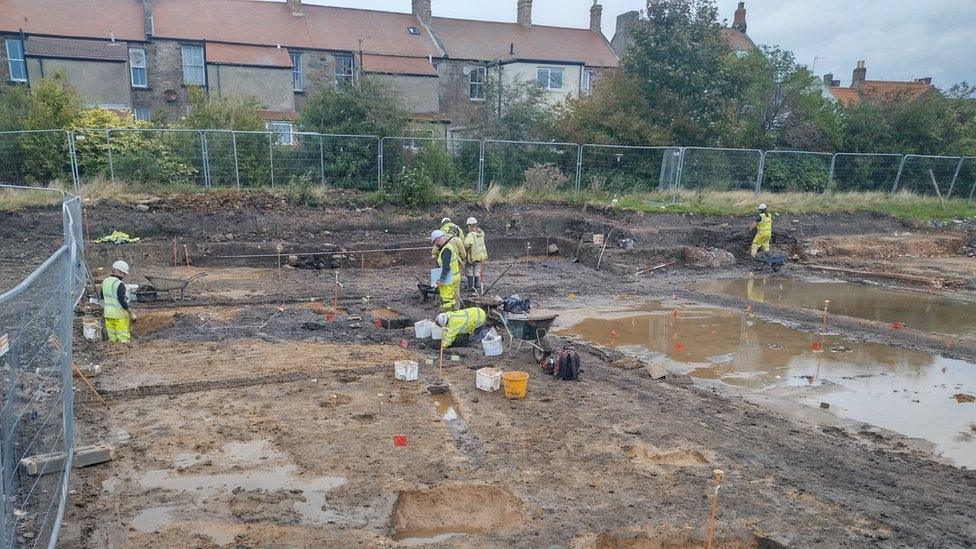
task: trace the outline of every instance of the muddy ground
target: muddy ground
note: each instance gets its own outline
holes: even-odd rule
[[[414,276],[425,276],[424,253],[355,255],[346,250],[424,246],[423,237],[444,213],[460,219],[470,214],[458,205],[421,216],[393,211],[313,210],[272,203],[242,203],[234,212],[176,201],[152,204],[149,213],[113,204],[88,209],[89,235],[119,228],[147,239],[142,245],[119,248],[88,246],[89,265],[94,269],[121,255],[134,264],[133,280],[145,273],[180,276],[206,272],[182,305],[164,301],[140,306],[134,344],[120,348],[76,338],[75,361],[100,364],[104,372],[92,381],[109,400],[109,409],[76,386],[76,439],[82,444],[112,442],[119,448],[114,462],[74,471],[60,547],[259,546],[699,547],[704,543],[715,469],[724,470],[716,521],[716,547],[966,547],[976,539],[976,473],[948,463],[889,432],[860,426],[838,426],[828,412],[758,404],[742,395],[676,373],[654,382],[639,361],[603,346],[583,347],[584,381],[560,382],[544,377],[529,355],[487,358],[476,345],[449,353],[440,371],[436,351],[404,331],[374,326],[374,308],[390,307],[416,320],[434,315],[434,305],[420,301]],[[477,214],[495,243],[488,279],[519,260],[491,293],[530,296],[536,307],[569,311],[596,303],[639,303],[652,299],[685,299],[739,311],[814,333],[821,319],[818,312],[700,292],[697,282],[747,274],[750,264],[697,269],[676,265],[636,278],[636,270],[670,261],[682,245],[722,247],[741,257],[748,243],[744,220],[624,214],[559,206],[522,208],[505,206]],[[798,256],[789,276],[813,277],[812,264],[869,272],[835,276],[971,298],[964,276],[972,271],[967,227],[910,226],[874,215],[782,218],[779,248]],[[851,317],[831,317],[831,327],[843,337],[976,361],[976,341],[922,332]],[[475,389],[475,369],[487,365],[530,372],[527,396],[518,402]],[[0,242],[30,257],[22,231],[56,213],[33,211],[6,216],[0,224]],[[285,256],[328,249],[326,269],[278,268],[277,243]],[[611,231],[636,240],[635,250],[601,249],[589,242],[590,233]],[[393,379],[393,361],[418,360],[421,380],[410,384]],[[924,262],[933,283],[883,277]],[[440,378],[450,387],[447,398],[432,399],[426,384]],[[342,283],[338,313],[333,314],[334,261]],[[188,246],[171,266],[173,239]],[[546,243],[558,244],[558,254],[545,254]],[[19,266],[2,265],[6,276]]]

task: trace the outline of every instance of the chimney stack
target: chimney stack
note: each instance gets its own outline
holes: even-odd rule
[[[518,12],[517,20],[518,24],[524,28],[529,29],[532,27],[532,0],[518,0],[517,4]]]
[[[302,0],[286,0],[289,8],[293,16],[298,17],[304,17],[305,15],[304,8],[303,10]]]
[[[432,15],[431,0],[412,0],[412,14],[425,25],[429,25],[431,23]]]
[[[154,32],[153,16],[153,12],[158,0],[142,0],[142,4],[144,15],[144,23],[145,33],[147,37],[153,36]]]
[[[851,87],[859,90],[863,88],[866,80],[866,70],[865,61],[862,60],[857,62],[857,68],[853,72],[852,85]]]
[[[744,1],[739,1],[737,9],[734,14],[734,18],[732,28],[742,33],[747,33],[746,10]]]
[[[823,76],[823,82],[824,86],[833,86],[834,78],[833,80],[833,75],[832,73],[828,73]]]
[[[593,5],[590,10],[590,30],[598,35],[602,35],[602,18],[603,8],[598,2],[598,0],[594,0]]]
[[[919,78],[915,80],[916,82],[928,85],[932,85],[932,78],[930,77],[922,77],[924,78]]]

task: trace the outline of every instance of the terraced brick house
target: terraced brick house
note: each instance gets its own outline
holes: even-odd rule
[[[932,77],[925,77],[907,81],[867,80],[867,69],[864,60],[858,62],[853,72],[850,87],[842,87],[840,80],[834,79],[834,75],[829,73],[823,76],[824,96],[846,106],[850,106],[865,101],[876,104],[898,102],[908,102],[915,101],[930,93],[939,93],[932,83]]]
[[[446,127],[463,126],[472,109],[484,102],[488,71],[497,71],[504,81],[537,82],[552,103],[587,92],[619,62],[601,28],[602,7],[594,0],[589,29],[540,26],[532,23],[532,0],[510,0],[518,15],[515,24],[433,17],[431,0],[413,0],[411,14],[302,4],[301,0],[274,1],[254,0],[5,0],[0,3],[0,38],[3,42],[0,74],[6,81],[28,85],[61,70],[88,104],[130,112],[140,120],[162,114],[173,120],[186,113],[189,87],[200,87],[210,95],[248,95],[258,99],[271,126],[286,133],[308,94],[322,86],[352,85],[364,74],[384,81],[396,91],[417,120]]]

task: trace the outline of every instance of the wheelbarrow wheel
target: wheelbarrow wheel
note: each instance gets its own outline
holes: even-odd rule
[[[136,292],[136,297],[138,302],[147,303],[155,302],[158,297],[158,293],[154,287],[150,285],[141,288]]]
[[[547,357],[551,355],[553,350],[551,345],[547,338],[544,337],[539,339],[537,346],[533,346],[533,355],[537,363],[543,362]]]

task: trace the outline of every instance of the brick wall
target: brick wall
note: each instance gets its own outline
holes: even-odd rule
[[[152,116],[156,117],[162,113],[166,114],[170,120],[174,121],[185,115],[188,101],[188,93],[186,88],[183,84],[181,42],[172,40],[155,39],[151,42],[145,44],[147,60],[148,89],[133,89],[134,106],[148,107]],[[165,90],[174,90],[178,98],[172,102],[165,101]]]
[[[437,70],[439,78],[441,113],[449,118],[452,126],[465,126],[477,112],[486,107],[485,102],[471,101],[469,97],[469,74],[465,74],[465,69],[484,65],[474,62],[469,62],[454,60],[442,60],[437,63]]]
[[[335,86],[335,65],[333,52],[302,50],[302,63],[304,71],[304,93],[296,93],[295,105],[298,110],[303,108],[308,95],[325,86]]]

